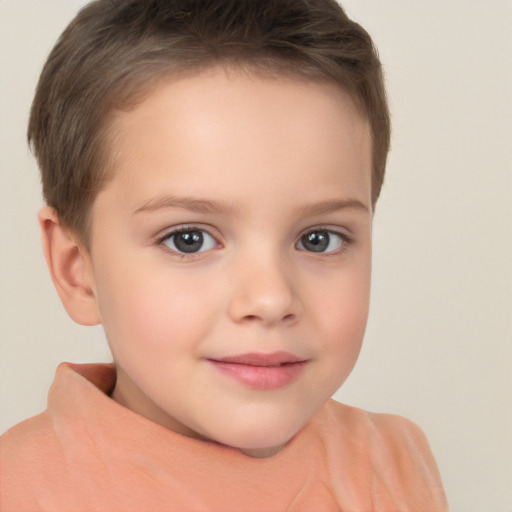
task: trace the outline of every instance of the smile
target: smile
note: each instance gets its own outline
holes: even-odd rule
[[[270,354],[252,353],[226,357],[218,359],[207,359],[211,364],[224,375],[250,388],[261,390],[269,390],[281,388],[291,383],[297,379],[309,361],[287,352],[276,352]]]

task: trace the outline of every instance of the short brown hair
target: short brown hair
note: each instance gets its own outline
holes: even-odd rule
[[[63,225],[78,235],[87,245],[89,212],[96,195],[111,174],[107,173],[109,156],[106,138],[109,117],[115,109],[127,109],[163,75],[179,71],[195,71],[217,64],[235,65],[273,74],[285,73],[317,80],[333,80],[350,93],[370,123],[373,142],[372,200],[374,207],[382,186],[390,140],[390,122],[380,61],[370,36],[361,26],[349,19],[335,0],[95,0],[82,9],[61,36],[51,53],[41,74],[31,111],[28,138],[41,170],[44,199],[56,210]]]

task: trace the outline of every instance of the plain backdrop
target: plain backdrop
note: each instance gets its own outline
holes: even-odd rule
[[[410,418],[425,430],[437,459],[452,512],[512,512],[512,98],[512,3],[508,0],[346,0],[343,5],[373,36],[385,65],[394,127],[393,143],[384,190],[376,211],[372,309],[363,351],[353,373],[335,397],[341,401],[375,411],[393,412]],[[0,272],[0,336],[1,432],[25,418],[44,410],[47,391],[59,361],[110,361],[110,356],[100,328],[81,328],[68,318],[51,284],[40,249],[36,213],[41,204],[38,171],[25,142],[27,116],[39,72],[55,40],[83,2],[78,0],[0,0]]]

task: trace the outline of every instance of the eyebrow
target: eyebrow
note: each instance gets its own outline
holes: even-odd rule
[[[239,212],[240,208],[233,204],[227,202],[200,198],[168,196],[163,196],[148,200],[135,210],[134,214],[141,212],[148,212],[171,208],[180,208],[199,213],[206,214],[217,214],[232,215]]]
[[[151,199],[145,202],[133,212],[136,214],[142,212],[151,212],[163,209],[172,208],[182,208],[193,212],[205,214],[220,214],[228,216],[236,214],[241,211],[241,207],[235,203],[202,198],[167,196],[162,196]],[[300,216],[312,216],[325,214],[345,209],[351,209],[360,210],[369,213],[370,209],[362,202],[356,199],[333,199],[305,206],[299,209]]]
[[[300,214],[304,216],[312,216],[326,214],[345,209],[350,209],[359,210],[370,214],[370,208],[358,199],[335,199],[333,200],[329,200],[305,206],[299,210]]]

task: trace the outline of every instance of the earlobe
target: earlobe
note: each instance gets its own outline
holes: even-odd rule
[[[43,250],[52,279],[60,298],[66,310],[73,320],[82,325],[96,325],[101,323],[97,307],[94,285],[94,279],[88,253],[82,245],[70,235],[69,231],[60,224],[58,216],[53,208],[46,206],[40,210],[38,217],[40,227]]]

